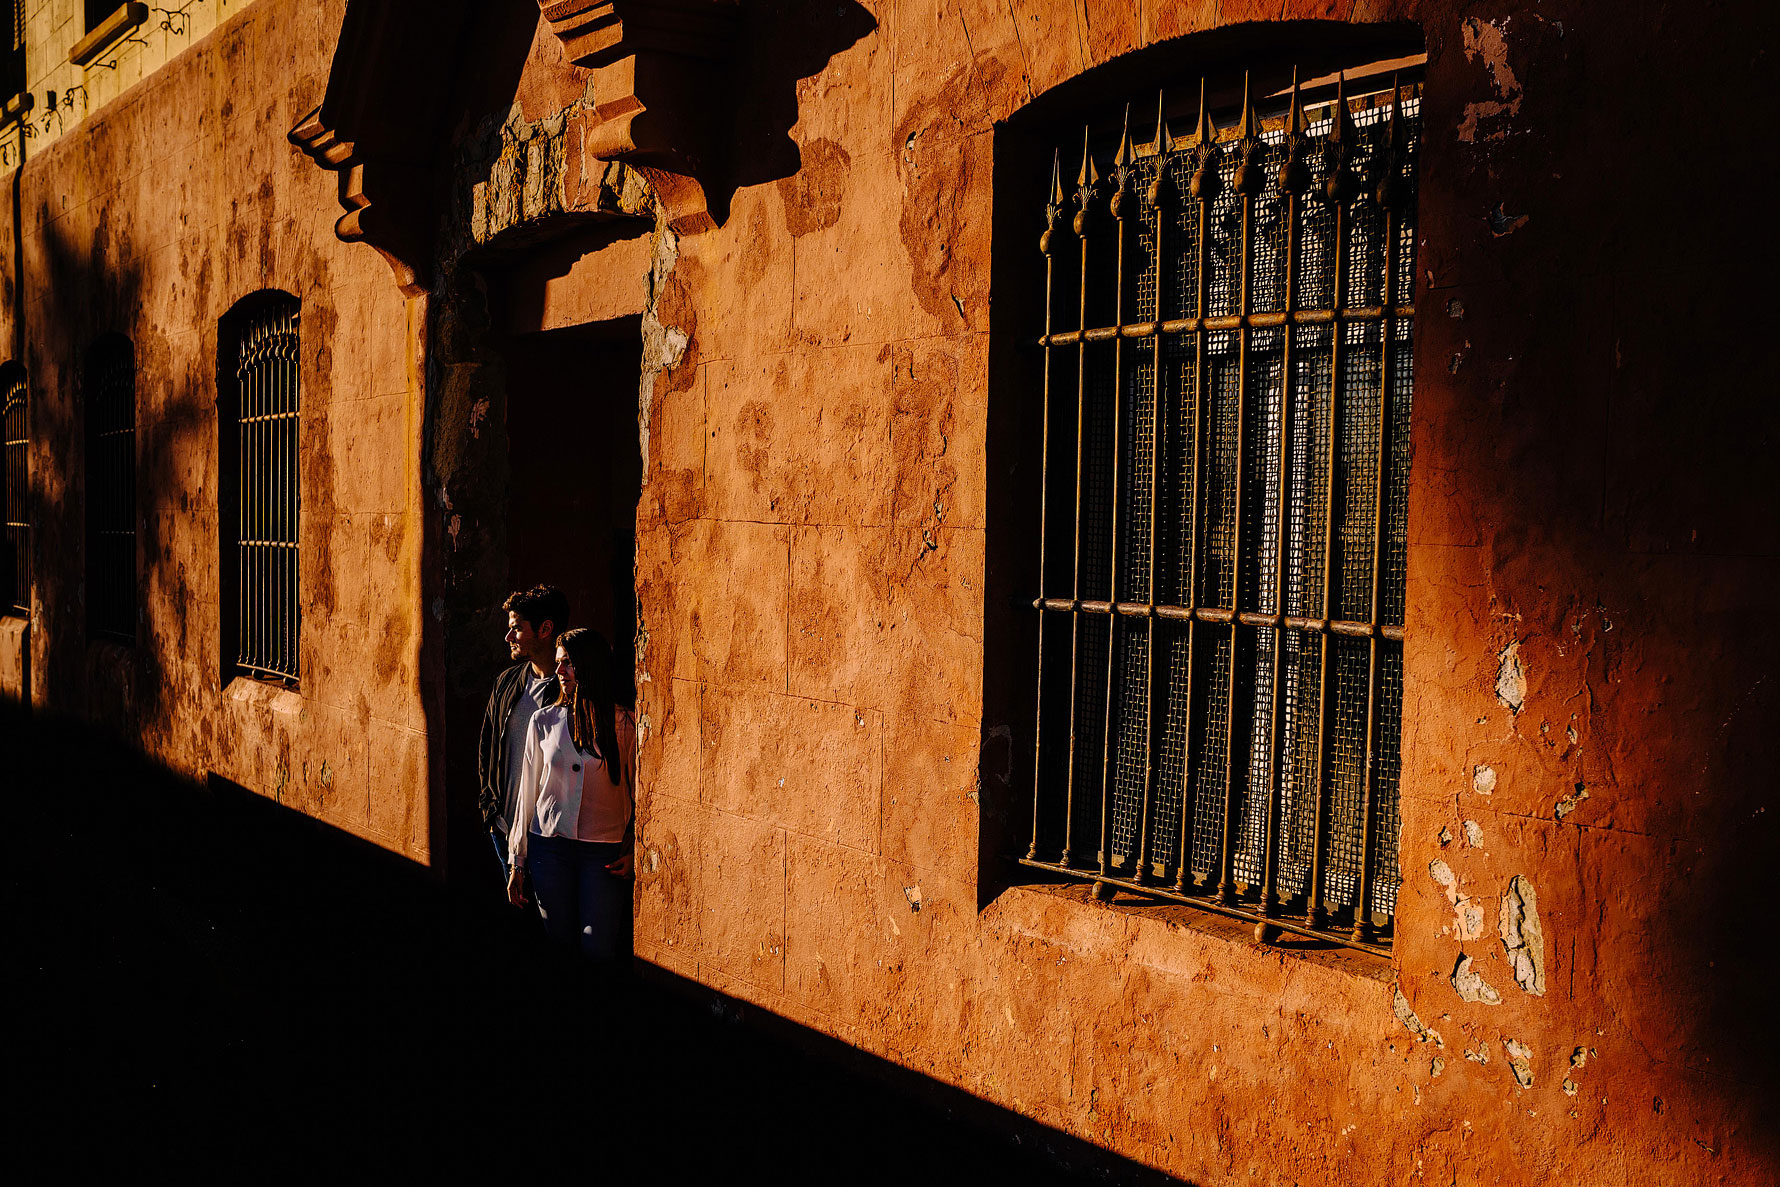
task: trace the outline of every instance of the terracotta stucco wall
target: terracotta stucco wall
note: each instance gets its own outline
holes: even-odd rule
[[[1733,925],[1752,861],[1775,850],[1765,795],[1774,643],[1731,628],[1771,600],[1775,544],[1758,441],[1767,430],[1723,318],[1739,285],[1731,194],[1752,181],[1750,157],[1688,104],[1653,101],[1650,44],[1664,45],[1663,93],[1715,93],[1724,111],[1755,98],[1724,31],[1659,9],[1447,4],[972,4],[871,1],[871,27],[797,85],[794,174],[738,189],[719,229],[678,240],[654,312],[685,344],[646,394],[647,468],[639,521],[643,751],[636,950],[647,959],[1142,1161],[1201,1182],[1766,1182],[1773,1166],[1759,1111],[1766,1076],[1741,1026],[1746,940]],[[1278,16],[1417,22],[1427,43],[1401,857],[1405,881],[1391,963],[1316,961],[1252,946],[1247,931],[1180,910],[1138,909],[983,881],[979,845],[1005,737],[1030,747],[1030,719],[984,720],[1000,673],[983,665],[993,553],[989,429],[995,403],[1034,395],[990,388],[991,245],[996,123],[1087,68],[1179,35]],[[1532,896],[1542,924],[1542,995],[1520,987],[1498,927]],[[1500,1001],[1462,1000],[1453,980],[1462,955]],[[1721,170],[1708,186],[1683,181],[1678,145]],[[1034,252],[1043,195],[1033,192],[1015,244]],[[1481,911],[1477,932],[1460,940],[1460,906]]]
[[[419,689],[419,313],[401,298],[376,254],[337,241],[335,183],[286,142],[285,133],[321,98],[339,27],[341,5],[261,0],[27,161],[17,185],[23,272],[7,263],[7,335],[22,275],[24,360],[30,376],[37,588],[30,633],[32,701],[140,739],[144,749],[183,773],[215,773],[421,860],[430,849],[425,717]],[[292,692],[241,678],[225,685],[218,608],[216,322],[243,296],[277,288],[301,298],[301,688]],[[134,648],[87,640],[84,610],[81,360],[90,342],[105,332],[123,332],[135,343],[138,545],[142,619]],[[6,204],[4,243],[13,243],[13,218]]]

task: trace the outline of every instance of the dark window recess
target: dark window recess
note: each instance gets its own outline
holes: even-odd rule
[[[225,648],[233,650],[233,673],[295,685],[299,677],[300,608],[299,597],[299,303],[292,297],[276,294],[253,299],[225,321],[222,337],[232,353],[224,361],[222,380],[233,386],[225,405],[234,423],[224,422],[221,456],[224,473],[222,514],[225,518]]]
[[[4,477],[4,539],[0,543],[0,607],[9,612],[29,616],[32,590],[32,556],[29,477],[28,388],[23,369],[13,366],[0,370],[0,421],[3,425]]]
[[[1133,144],[1128,124],[1109,160],[1084,142],[1073,194],[1065,193],[1060,152],[1045,216],[1044,438],[1036,785],[1028,864],[1253,920],[1264,939],[1281,929],[1381,952],[1390,939],[1398,888],[1399,793],[1419,86],[1397,85],[1358,98],[1335,79],[1326,88],[1282,91],[1269,113],[1245,94],[1240,111],[1208,112],[1202,82],[1192,134],[1175,137],[1160,114],[1149,144]]]
[[[86,404],[86,595],[89,635],[129,643],[136,641],[138,604],[135,448],[135,376],[133,350],[129,339],[114,335],[97,342],[87,356],[83,385]]]
[[[122,6],[123,0],[84,0],[85,32],[92,32]]]

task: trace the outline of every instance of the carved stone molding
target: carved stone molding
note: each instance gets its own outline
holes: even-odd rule
[[[304,116],[287,137],[321,167],[338,174],[338,197],[344,213],[334,226],[340,240],[370,244],[388,261],[405,296],[424,292],[430,239],[437,222],[438,196],[432,166],[450,81],[448,69],[397,69],[398,62],[450,63],[467,14],[467,0],[360,0],[347,5],[323,102]]]
[[[732,0],[539,0],[542,13],[571,62],[593,70],[592,101],[598,121],[588,129],[584,152],[596,158],[623,161],[646,171],[669,226],[684,235],[713,227],[707,192],[722,164],[718,155],[727,125],[727,67],[735,48],[739,12]]]

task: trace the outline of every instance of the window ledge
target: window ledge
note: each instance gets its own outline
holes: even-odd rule
[[[27,91],[12,95],[0,105],[0,125],[15,123],[27,116],[34,106],[34,94]]]
[[[246,676],[237,676],[230,680],[224,691],[224,700],[265,708],[277,713],[293,716],[299,716],[303,709],[303,699],[299,691],[273,683]]]
[[[147,20],[150,10],[148,4],[130,0],[122,4],[74,45],[69,54],[71,63],[84,67]]]
[[[1393,961],[1387,958],[1330,942],[1283,932],[1266,944],[1256,943],[1253,923],[1116,889],[1110,901],[1103,902],[1092,897],[1092,882],[1019,882],[1004,892],[1042,895],[1075,903],[1083,910],[1106,911],[1147,920],[1217,938],[1253,950],[1257,955],[1276,954],[1306,961],[1354,976],[1389,984],[1394,976]]]

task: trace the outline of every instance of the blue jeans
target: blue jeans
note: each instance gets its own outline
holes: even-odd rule
[[[629,920],[630,894],[629,880],[610,873],[605,866],[627,852],[624,843],[585,842],[559,837],[543,837],[534,833],[529,837],[527,867],[547,934],[566,945],[578,945],[584,954],[599,962],[618,962]]]

